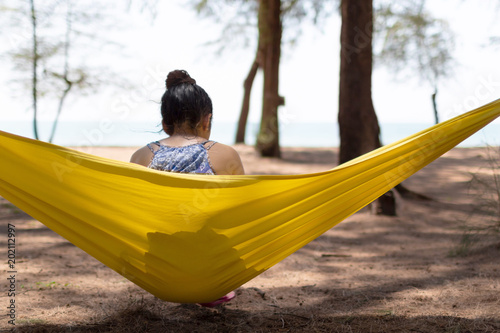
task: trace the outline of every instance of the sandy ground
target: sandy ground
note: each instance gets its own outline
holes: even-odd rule
[[[464,226],[490,225],[499,221],[498,210],[493,211],[486,205],[488,196],[495,193],[483,186],[470,186],[474,174],[491,186],[494,173],[499,174],[497,151],[496,166],[491,167],[487,148],[455,148],[403,183],[410,189],[433,197],[432,201],[399,199],[398,217],[375,216],[367,208],[357,213],[266,272],[238,289],[236,299],[214,310],[191,304],[177,304],[164,302],[142,290],[0,198],[0,247],[5,256],[1,266],[0,330],[24,332],[451,332],[500,332],[500,237],[498,233],[468,234],[464,241]],[[336,149],[285,148],[282,160],[259,158],[250,146],[237,146],[248,174],[296,174],[327,170],[335,166],[337,158]],[[7,227],[9,223],[15,225],[17,253],[16,316],[15,327],[8,323],[9,290],[7,252]],[[93,154],[126,161],[136,148],[114,148],[95,147],[82,150]],[[497,196],[492,205],[499,205]]]

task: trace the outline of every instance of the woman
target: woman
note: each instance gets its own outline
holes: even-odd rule
[[[212,111],[212,103],[210,98],[203,88],[197,85],[195,80],[184,70],[175,70],[168,74],[166,82],[167,89],[162,98],[161,103],[162,125],[163,129],[169,136],[163,139],[149,144],[135,152],[131,158],[131,162],[143,165],[157,170],[177,172],[228,175],[244,174],[243,166],[239,155],[232,147],[209,140],[211,131]]]
[[[131,158],[131,162],[146,166],[153,169],[172,172],[219,175],[233,175],[244,174],[243,166],[239,155],[232,147],[209,140],[211,131],[212,111],[212,103],[210,98],[203,88],[197,85],[195,80],[184,70],[174,70],[168,74],[166,82],[167,89],[162,98],[161,103],[162,127],[169,137],[150,143],[136,151]],[[213,307],[229,301],[235,297],[235,293],[231,292],[223,297],[210,303],[203,303],[202,306]]]

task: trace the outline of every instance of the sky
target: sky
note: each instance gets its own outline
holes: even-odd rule
[[[186,69],[210,95],[214,105],[214,122],[233,122],[238,119],[243,91],[242,84],[254,58],[254,48],[229,47],[223,54],[215,54],[213,47],[205,46],[207,42],[218,38],[221,26],[208,19],[202,19],[180,1],[161,1],[155,19],[146,13],[141,14],[115,10],[125,16],[126,27],[109,32],[112,40],[123,45],[122,50],[108,47],[98,50],[87,59],[90,63],[103,64],[128,79],[132,86],[126,90],[101,89],[88,95],[69,98],[60,120],[91,120],[116,119],[128,121],[159,119],[159,100],[164,90],[164,81],[168,72],[174,69]],[[437,103],[442,121],[494,100],[500,97],[500,67],[498,63],[500,44],[494,46],[488,45],[490,36],[500,36],[500,23],[494,19],[500,11],[498,1],[489,0],[479,1],[442,0],[427,2],[427,7],[436,17],[446,19],[456,34],[455,71],[453,76],[440,84]],[[284,46],[281,59],[280,94],[285,97],[285,106],[279,109],[281,122],[337,122],[340,43],[340,18],[335,13],[321,29],[310,26],[305,27],[296,47]],[[373,101],[380,123],[434,123],[431,101],[432,87],[415,77],[396,77],[388,67],[376,67],[373,73]],[[15,74],[7,58],[2,57],[0,67],[5,74],[0,77],[0,97],[3,106],[0,111],[0,120],[32,120],[32,115],[29,106],[29,95],[11,82]],[[256,78],[252,92],[250,121],[259,122],[262,78],[260,73]],[[41,109],[40,119],[53,119],[55,108],[53,104],[49,109]],[[12,44],[12,38],[3,37],[4,49]]]

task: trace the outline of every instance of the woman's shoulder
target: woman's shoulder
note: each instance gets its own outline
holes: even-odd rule
[[[240,174],[244,174],[244,169],[242,164],[241,159],[237,151],[233,147],[218,142],[210,147],[209,152],[210,160],[216,174],[222,175],[226,174],[231,174],[235,175]]]
[[[210,146],[210,151],[219,154],[226,156],[224,157],[233,158],[238,157],[239,159],[239,155],[237,151],[231,146],[217,142],[212,142],[214,141],[210,142],[205,146]]]
[[[143,147],[138,149],[137,151],[133,153],[129,162],[139,164],[144,166],[148,166],[151,161],[153,154],[150,147],[146,145],[146,146]]]

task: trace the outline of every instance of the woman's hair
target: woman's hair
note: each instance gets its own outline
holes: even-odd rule
[[[176,129],[185,126],[189,126],[192,130],[196,130],[203,117],[212,113],[212,103],[210,98],[203,88],[197,85],[195,80],[189,76],[187,72],[183,70],[174,70],[168,74],[166,81],[166,90],[161,99],[161,114],[165,130],[168,135],[172,135]]]

